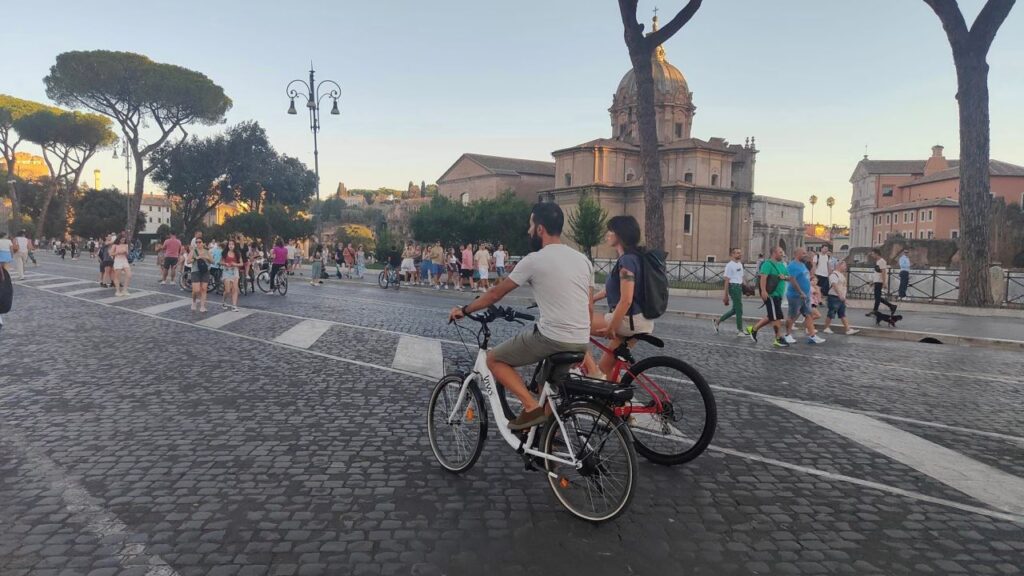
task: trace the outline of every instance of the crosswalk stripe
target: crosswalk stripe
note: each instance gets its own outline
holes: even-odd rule
[[[151,295],[152,293],[145,291],[133,291],[135,292],[130,292],[126,295],[122,296],[117,296],[96,300],[96,302],[104,304],[112,304]]]
[[[174,301],[147,307],[139,310],[139,312],[149,314],[159,314],[181,307],[188,306],[192,302],[188,299],[175,299]]]
[[[808,405],[794,402],[772,400],[771,402],[785,409],[925,474],[994,508],[1015,514],[1024,514],[1024,480],[1015,476],[910,433],[870,417],[845,411]]]
[[[275,342],[307,349],[313,345],[334,323],[320,320],[311,320],[302,321],[278,336],[274,340]]]
[[[247,317],[255,311],[248,309],[239,309],[239,312],[230,311],[224,312],[199,321],[196,324],[209,328],[219,329],[235,321]]]
[[[38,286],[38,288],[46,290],[76,285],[87,284],[92,283],[95,281],[85,280],[77,280],[75,281],[63,282],[55,284]]]
[[[65,292],[61,293],[62,296],[77,296],[92,293],[103,291],[108,291],[112,288],[102,287],[94,287]]]
[[[424,375],[434,378],[440,378],[443,374],[443,356],[441,342],[436,339],[402,335],[399,340],[392,364],[393,368]]]

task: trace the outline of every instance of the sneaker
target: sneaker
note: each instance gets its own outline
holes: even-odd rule
[[[202,313],[206,313],[207,311],[208,310],[204,307],[202,307],[198,310]]]
[[[711,321],[714,329],[715,329],[716,334],[720,333],[719,320],[717,319],[712,319]]]
[[[856,334],[860,332],[860,330],[853,328],[848,329],[845,334],[848,335],[852,335]]]
[[[541,406],[533,410],[524,411],[517,417],[513,420],[509,422],[508,426],[510,430],[523,430],[528,429],[543,423],[548,418],[545,414],[544,407]]]
[[[747,333],[742,331],[738,331],[736,334],[737,337],[747,337],[748,335]]]
[[[832,334],[834,333],[830,327],[822,329],[822,332],[828,334]]]
[[[442,288],[439,286],[435,285],[434,288],[434,290],[439,290]]]
[[[807,341],[808,344],[822,344],[826,342],[826,340],[815,334],[815,335],[808,338]]]
[[[239,312],[239,308],[236,306],[232,306],[231,308],[232,312]]]
[[[746,334],[750,337],[753,342],[756,343],[757,341],[757,332],[755,329],[754,331],[752,326],[748,326]]]
[[[796,340],[791,334],[787,334],[784,338],[785,342],[788,344],[795,344]]]
[[[784,339],[780,338],[776,338],[773,342],[773,346],[779,348],[787,348],[790,346]]]

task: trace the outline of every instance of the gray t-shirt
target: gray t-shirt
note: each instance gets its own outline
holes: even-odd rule
[[[537,324],[541,334],[555,341],[571,344],[585,344],[589,342],[590,328],[590,298],[592,286],[592,267],[590,261],[581,253],[563,244],[550,244],[537,252],[529,254],[519,262],[508,278],[518,286],[531,285],[540,313],[540,318]]]

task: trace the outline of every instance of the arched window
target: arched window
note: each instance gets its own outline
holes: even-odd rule
[[[465,192],[460,195],[460,201],[462,205],[469,205],[470,202],[469,197],[469,192]]]
[[[693,181],[693,173],[691,172],[686,172],[684,175],[684,182],[687,183],[692,183]]]
[[[713,186],[717,186],[718,184],[719,176],[716,174],[712,174],[711,179],[711,185]]]

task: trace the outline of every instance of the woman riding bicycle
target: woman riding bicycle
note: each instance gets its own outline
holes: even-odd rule
[[[609,311],[604,314],[593,312],[591,324],[591,336],[606,338],[610,341],[609,348],[613,350],[619,346],[622,338],[641,333],[653,333],[654,322],[644,317],[641,311],[642,294],[638,288],[643,271],[643,263],[638,246],[641,236],[639,224],[633,216],[624,215],[612,217],[607,223],[606,244],[617,251],[618,258],[614,267],[607,277],[604,290],[593,295],[594,303],[606,298]],[[595,364],[592,354],[589,350],[583,365],[588,373],[600,379],[611,373],[616,359],[613,354],[604,354],[599,363]]]
[[[282,269],[285,269],[288,263],[287,251],[281,238],[277,238],[274,248],[272,250],[272,256],[270,274],[270,285],[272,289],[276,286],[276,277]]]

